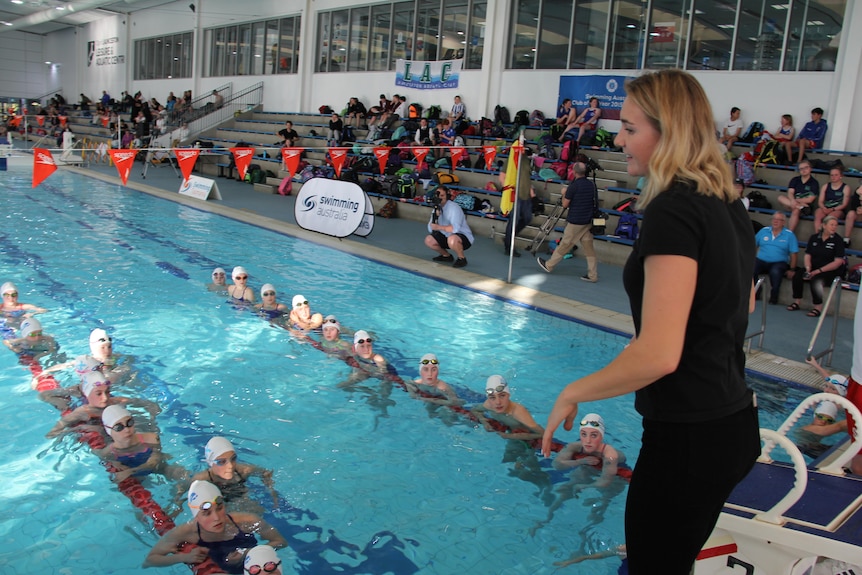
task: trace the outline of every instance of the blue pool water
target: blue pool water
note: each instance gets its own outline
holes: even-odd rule
[[[504,440],[465,419],[434,414],[396,387],[386,407],[371,401],[366,393],[336,388],[351,368],[205,290],[213,267],[245,266],[254,289],[273,282],[283,303],[301,292],[317,311],[336,314],[344,326],[374,332],[375,346],[405,378],[417,376],[417,358],[432,351],[441,359],[441,377],[474,398],[488,376],[497,372],[508,378],[514,396],[543,424],[561,386],[606,364],[626,344],[626,338],[309,243],[63,171],[31,190],[28,171],[11,171],[0,178],[4,207],[0,222],[0,281],[15,281],[22,301],[51,309],[39,319],[70,358],[86,352],[89,331],[102,326],[114,337],[114,349],[133,363],[135,380],[114,393],[157,400],[164,409],[157,419],[165,452],[194,473],[202,469],[202,447],[213,434],[231,437],[243,460],[272,469],[283,504],[264,515],[286,535],[292,548],[281,553],[285,562],[301,573],[554,573],[554,563],[581,549],[593,551],[621,543],[625,486],[607,503],[590,490],[562,506],[549,523],[532,534],[530,527],[547,516],[547,490],[556,476],[546,473],[547,462],[533,472],[504,461]],[[35,566],[67,574],[136,572],[157,535],[116,489],[94,455],[70,436],[58,441],[43,438],[59,415],[52,407],[37,400],[25,371],[5,349],[0,356],[0,425],[6,486],[0,492],[0,570],[7,575],[30,573]],[[641,425],[630,396],[581,406],[581,410],[601,412],[608,425],[607,441],[636,460]],[[762,425],[774,428],[806,393],[784,385],[763,381],[761,405],[769,405]],[[569,572],[595,574],[616,573],[616,560],[581,563]],[[162,506],[169,507],[174,487],[153,477],[146,483]],[[190,573],[178,565],[161,573]],[[577,434],[560,432],[559,439],[572,441]],[[74,384],[71,374],[62,374],[61,383]]]

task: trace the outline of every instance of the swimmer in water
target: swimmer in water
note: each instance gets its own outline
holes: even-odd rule
[[[289,312],[287,305],[276,302],[276,290],[272,284],[267,283],[262,286],[261,290],[262,303],[254,305],[254,308],[261,316],[271,321],[275,321],[280,319]]]
[[[381,377],[389,374],[389,367],[387,362],[383,356],[374,352],[373,347],[373,340],[366,330],[359,330],[354,333],[354,342],[352,355],[356,364],[350,376],[347,381],[339,384],[339,387],[345,387],[371,377]]]
[[[799,429],[794,430],[793,437],[794,442],[806,456],[816,458],[823,454],[830,446],[820,442],[824,438],[839,433],[847,431],[847,420],[836,421],[838,413],[837,405],[830,401],[823,401],[815,408],[813,421]]]
[[[325,353],[345,358],[351,355],[352,349],[351,345],[346,341],[340,337],[341,333],[341,326],[337,319],[334,315],[329,315],[323,320],[322,327],[322,338],[320,342],[320,347]]]
[[[486,382],[486,400],[481,404],[474,406],[471,411],[476,415],[480,422],[487,431],[495,432],[503,438],[511,440],[531,440],[541,438],[543,434],[543,428],[533,418],[527,409],[522,405],[511,400],[509,387],[505,379],[499,375],[491,375]],[[499,422],[505,429],[500,430],[493,425],[492,421]]]
[[[319,328],[323,321],[323,317],[321,313],[313,313],[310,308],[309,301],[303,296],[298,294],[293,297],[292,303],[293,309],[290,311],[289,322],[292,328],[298,330],[306,331]]]
[[[130,369],[129,365],[119,365],[118,356],[113,353],[112,338],[104,329],[96,328],[90,332],[89,340],[90,354],[85,354],[77,357],[73,360],[52,366],[46,369],[32,380],[31,387],[37,388],[40,379],[54,372],[72,368],[79,377],[83,378],[86,373],[93,371],[97,371],[109,379],[114,385],[129,374]],[[74,387],[64,388],[68,391],[76,391]]]
[[[106,448],[96,451],[97,455],[116,469],[111,480],[119,484],[130,476],[141,478],[154,472],[175,480],[182,480],[188,477],[187,471],[179,466],[167,464],[166,457],[162,452],[158,433],[137,433],[134,418],[130,412],[120,405],[115,404],[106,407],[101,414],[102,425],[112,441]]]
[[[228,286],[226,283],[226,273],[224,269],[220,267],[216,267],[212,273],[212,282],[207,285],[208,291],[220,293],[228,293]]]
[[[0,306],[0,314],[6,327],[13,330],[18,327],[21,320],[26,317],[30,317],[35,314],[44,313],[48,310],[31,304],[26,304],[18,302],[19,293],[18,289],[14,283],[10,282],[4,282],[0,288],[0,294],[2,294],[2,306]]]
[[[244,574],[243,565],[247,551],[258,546],[257,534],[270,546],[275,549],[287,547],[287,541],[276,529],[259,516],[248,513],[227,513],[223,497],[218,487],[206,481],[194,481],[189,488],[187,501],[193,517],[191,521],[177,526],[166,533],[153,547],[143,563],[143,567],[161,567],[179,564],[197,565],[209,557],[226,573],[235,574]],[[186,552],[179,551],[187,541],[197,546]]]
[[[252,476],[259,476],[271,495],[274,507],[279,507],[279,496],[275,489],[271,471],[258,466],[237,461],[237,451],[230,441],[223,437],[212,437],[205,446],[205,461],[209,469],[196,474],[192,479],[208,481],[218,487],[222,493],[228,506],[232,510],[250,511],[254,508],[264,510],[261,506],[248,499],[248,489],[246,482]],[[243,503],[252,503],[252,505],[243,505]]]
[[[232,298],[233,303],[246,304],[254,304],[255,300],[253,290],[247,286],[248,274],[244,267],[236,266],[232,271],[232,279],[235,283],[227,287],[227,293]]]
[[[53,337],[44,333],[41,324],[37,319],[28,317],[21,322],[17,338],[7,339],[3,340],[4,345],[18,355],[25,355],[37,360],[48,355],[55,353],[57,350],[57,344]]]
[[[419,362],[419,369],[420,377],[414,380],[405,382],[408,392],[412,398],[421,400],[433,405],[444,406],[463,405],[464,401],[460,399],[452,388],[445,382],[439,379],[439,362],[437,356],[431,352],[422,356]]]
[[[284,575],[281,566],[282,562],[279,558],[274,548],[268,545],[260,545],[248,551],[245,558],[243,566],[244,572],[250,575],[259,575],[263,574],[270,575]]]

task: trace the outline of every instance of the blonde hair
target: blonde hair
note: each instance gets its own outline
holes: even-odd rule
[[[717,197],[729,203],[737,199],[733,185],[733,176],[716,140],[712,108],[702,87],[693,76],[681,70],[669,69],[643,75],[626,83],[627,98],[643,110],[645,115],[660,135],[659,140],[649,162],[647,183],[638,200],[638,208],[642,209],[659,194],[669,189],[674,183],[684,182],[693,186],[697,193]]]

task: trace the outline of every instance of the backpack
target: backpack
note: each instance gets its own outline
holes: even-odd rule
[[[565,129],[564,125],[554,123],[550,128],[550,135],[554,140],[558,140],[562,135]]]
[[[319,107],[319,113],[323,115],[330,115],[334,112],[333,111],[331,107],[327,105],[323,105]]]
[[[494,126],[494,122],[488,118],[484,117],[480,119],[479,125],[480,135],[484,138],[491,138]]]
[[[600,147],[605,148],[609,148],[613,146],[613,135],[604,128],[597,128],[594,138],[594,145]]]
[[[465,193],[463,193],[456,196],[453,201],[458,205],[465,211],[472,211],[476,210],[477,206],[477,201],[476,197]]]
[[[739,142],[744,143],[754,143],[763,133],[765,128],[761,122],[752,122],[742,134],[739,139]]]
[[[782,144],[775,140],[770,140],[768,141],[759,143],[755,149],[756,155],[755,165],[758,164],[766,164],[783,165],[785,153]]]
[[[359,180],[358,174],[355,169],[351,168],[347,169],[343,169],[339,179],[342,181],[354,183],[358,185],[360,183]]]
[[[768,200],[760,191],[754,190],[748,194],[749,203],[750,207],[762,209],[771,209],[772,207],[771,203]]]
[[[751,154],[746,152],[737,159],[736,166],[736,171],[737,179],[741,179],[746,186],[747,186],[753,183],[755,179],[754,174],[754,165],[753,158],[750,158]]]
[[[397,128],[394,131],[391,138],[393,140],[400,141],[402,137],[407,136],[407,130],[405,126],[402,125]]]
[[[391,184],[390,195],[399,198],[413,199],[415,192],[415,180],[409,175],[402,175]]]
[[[509,124],[511,123],[511,118],[509,112],[507,108],[499,105],[496,105],[494,111],[494,119],[496,123]]]
[[[634,213],[634,207],[638,198],[634,196],[623,199],[612,207],[612,210],[619,212]]]
[[[614,235],[623,238],[633,240],[637,239],[638,233],[638,219],[636,215],[632,213],[624,213],[619,219]]]
[[[412,119],[418,119],[422,117],[422,105],[418,103],[410,103],[408,110],[408,117]]]
[[[434,183],[446,185],[451,184],[455,185],[459,184],[459,177],[455,174],[441,171],[434,174],[432,178]]]
[[[517,111],[514,118],[514,123],[521,126],[525,126],[530,125],[530,113],[526,110],[521,110]]]
[[[352,126],[344,126],[342,130],[342,141],[355,142],[356,140],[353,130]]]
[[[395,200],[389,199],[380,209],[377,214],[379,216],[385,218],[393,218],[397,217],[397,204]]]
[[[279,194],[284,196],[291,195],[292,189],[292,181],[290,177],[285,177],[280,184],[278,190]]]
[[[368,193],[377,194],[382,193],[382,188],[380,184],[376,179],[372,178],[368,178],[361,182],[360,186],[364,192]]]
[[[425,113],[425,117],[430,120],[439,120],[440,118],[441,110],[440,106],[432,105],[427,109]]]
[[[262,184],[266,182],[266,172],[260,168],[256,168],[251,170],[250,183],[255,184]]]
[[[553,139],[551,136],[542,136],[542,144],[539,151],[539,155],[549,160],[555,160],[557,157]]]
[[[560,160],[564,162],[570,162],[574,161],[577,153],[577,149],[578,145],[577,141],[572,139],[568,139],[563,145],[562,151],[560,155]]]
[[[545,122],[545,115],[539,110],[537,109],[532,111],[529,117],[529,122],[531,126],[544,126]]]

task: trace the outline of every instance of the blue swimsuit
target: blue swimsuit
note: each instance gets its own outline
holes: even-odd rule
[[[234,574],[243,574],[242,556],[237,560],[232,561],[228,559],[229,555],[237,551],[243,552],[258,545],[257,540],[253,534],[242,531],[228,513],[227,518],[237,528],[238,532],[233,538],[225,541],[204,541],[201,537],[201,530],[200,525],[197,525],[199,540],[196,544],[209,549],[209,557],[220,567],[227,573]]]

